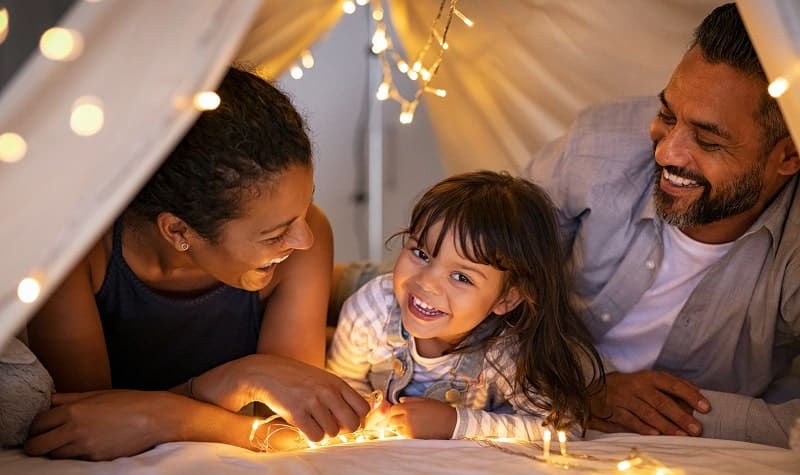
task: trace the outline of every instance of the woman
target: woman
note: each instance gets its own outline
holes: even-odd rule
[[[222,103],[217,110],[205,112],[109,231],[87,253],[28,325],[29,345],[53,376],[56,387],[52,408],[34,419],[26,446],[28,454],[103,459],[138,453],[160,443],[177,440],[214,441],[249,447],[248,435],[254,418],[236,414],[247,402],[260,401],[301,429],[313,440],[356,428],[369,407],[363,399],[339,379],[318,368],[324,364],[325,317],[332,263],[332,235],[324,214],[311,203],[314,187],[310,145],[302,120],[287,98],[264,80],[250,73],[231,69],[218,90]]]

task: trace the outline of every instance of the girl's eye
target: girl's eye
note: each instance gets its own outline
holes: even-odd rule
[[[472,281],[464,274],[462,273],[457,272],[453,274],[452,273],[452,277],[459,282],[464,284],[473,285]]]
[[[425,251],[417,247],[415,247],[411,249],[412,254],[419,259],[425,262],[426,262],[430,259],[429,258]]]

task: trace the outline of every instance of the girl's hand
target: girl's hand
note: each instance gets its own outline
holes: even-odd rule
[[[116,390],[108,390],[82,393],[55,393],[52,397],[52,408],[37,415],[30,427],[29,438],[24,447],[27,454],[36,456],[47,455],[54,458],[81,458],[91,460],[109,460],[121,456],[133,455],[146,450],[159,443],[171,440],[180,423],[180,412],[175,410],[185,399],[179,396],[164,392],[151,392]]]
[[[364,428],[368,429],[392,428],[389,421],[390,411],[393,406],[392,404],[381,397],[381,399],[377,406],[372,408],[365,418]]]
[[[450,439],[457,423],[457,410],[448,404],[434,399],[413,397],[400,397],[400,403],[391,407],[389,411],[389,423],[399,433],[408,438],[431,439]]]
[[[197,399],[213,403],[234,412],[253,401],[260,401],[291,424],[298,427],[311,441],[320,441],[324,435],[334,436],[343,431],[353,431],[358,428],[370,408],[368,403],[344,381],[331,373],[292,359],[263,354],[254,354],[230,362],[213,369],[196,378],[193,383],[193,393]]]

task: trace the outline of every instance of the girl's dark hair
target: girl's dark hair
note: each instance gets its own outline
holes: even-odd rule
[[[420,242],[426,242],[426,233],[435,224],[441,221],[442,227],[429,254],[437,256],[447,233],[452,230],[459,253],[474,262],[487,265],[506,272],[503,294],[512,287],[517,288],[523,300],[515,309],[500,317],[486,319],[483,325],[491,325],[491,337],[473,344],[456,348],[454,352],[484,350],[493,344],[518,343],[517,372],[511,383],[521,388],[533,404],[547,414],[544,424],[562,428],[578,422],[584,429],[590,415],[589,396],[604,384],[604,374],[600,358],[576,309],[571,302],[571,281],[567,274],[557,220],[552,202],[541,188],[523,178],[515,178],[504,172],[479,171],[450,177],[436,185],[423,195],[413,210],[409,228],[395,236],[411,235]],[[584,366],[591,366],[592,376],[590,383],[585,380]]]
[[[218,238],[222,224],[239,216],[241,212],[241,200],[246,192],[255,193],[254,183],[275,179],[279,174],[292,166],[312,167],[312,151],[303,120],[285,95],[268,82],[256,75],[242,70],[231,68],[216,91],[222,102],[217,109],[203,112],[190,130],[131,203],[127,211],[138,217],[153,222],[161,212],[169,212],[179,217],[204,238],[214,242]]]

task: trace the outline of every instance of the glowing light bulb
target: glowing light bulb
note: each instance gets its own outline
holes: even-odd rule
[[[349,0],[344,2],[343,1],[342,8],[345,14],[351,14],[355,12],[356,10],[356,6],[354,2]]]
[[[314,59],[310,51],[306,50],[302,53],[301,58],[301,62],[303,66],[307,69],[309,69],[313,67],[315,63]]]
[[[18,161],[22,159],[26,153],[27,149],[27,145],[24,139],[18,134],[11,132],[7,132],[0,135],[0,161],[10,163]]]
[[[17,290],[18,298],[24,303],[32,303],[37,299],[40,293],[41,289],[39,282],[35,279],[29,277],[22,280],[19,284]]]
[[[424,81],[428,81],[430,80],[432,76],[429,70],[428,70],[424,68],[420,70],[420,75]]]
[[[413,64],[412,69],[413,71],[418,72],[422,69],[422,63],[419,61],[415,61]]]
[[[9,18],[8,10],[5,8],[0,8],[0,44],[4,41],[8,34]]]
[[[414,70],[410,70],[407,74],[410,79],[415,81],[419,78],[419,74],[415,71]]]
[[[784,94],[788,89],[790,85],[789,80],[783,77],[778,77],[768,85],[768,92],[772,97],[777,98]]]
[[[384,13],[382,9],[377,8],[372,12],[372,16],[373,20],[378,21],[382,21],[384,17]]]
[[[389,46],[387,37],[383,28],[378,27],[372,37],[372,45],[371,49],[374,54],[379,54],[386,50]]]
[[[104,113],[100,99],[94,96],[82,96],[73,103],[70,119],[70,126],[74,133],[81,136],[91,136],[96,134],[102,129],[104,122]]]
[[[473,27],[474,23],[471,19],[467,18],[464,14],[457,9],[454,9],[454,13],[465,25],[469,27]]]
[[[382,82],[379,86],[377,91],[376,94],[376,98],[381,101],[383,101],[389,98],[390,87],[388,83],[386,82]]]
[[[409,66],[405,61],[401,60],[400,60],[398,61],[397,62],[397,67],[400,72],[406,74],[409,70]]]
[[[356,4],[360,6],[363,6],[368,4],[370,0],[356,0]]]
[[[401,108],[401,113],[399,117],[400,124],[409,124],[413,121],[415,108],[417,103],[404,103]]]
[[[198,110],[203,111],[214,110],[218,108],[221,103],[221,99],[217,93],[213,91],[203,91],[194,95],[192,101],[194,107]]]
[[[59,27],[53,27],[44,32],[41,36],[39,46],[42,53],[46,58],[57,61],[68,61],[76,59],[81,54],[83,47],[83,39],[81,34],[77,31]]]
[[[298,65],[294,64],[295,65],[292,65],[290,69],[290,73],[291,77],[297,80],[301,79],[303,76],[303,70]]]
[[[433,92],[436,96],[441,97],[446,97],[447,93],[448,92],[444,89],[435,89]]]

